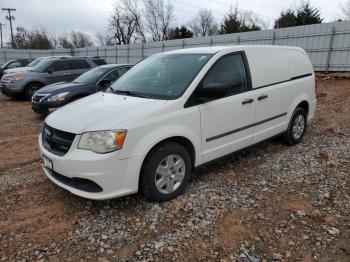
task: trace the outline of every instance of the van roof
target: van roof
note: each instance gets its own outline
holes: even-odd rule
[[[191,48],[181,49],[170,51],[164,53],[175,54],[196,54],[194,53],[201,54],[213,54],[221,51],[230,49],[232,51],[239,51],[255,49],[287,49],[302,50],[301,48],[297,47],[290,46],[270,45],[229,45],[227,46],[219,46],[205,47]]]

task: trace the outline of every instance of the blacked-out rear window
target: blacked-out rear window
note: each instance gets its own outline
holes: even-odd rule
[[[70,61],[71,67],[72,70],[77,69],[82,69],[91,68],[90,64],[84,60],[72,60]]]
[[[107,64],[105,60],[101,59],[94,59],[92,60],[97,66],[98,64],[98,66]]]

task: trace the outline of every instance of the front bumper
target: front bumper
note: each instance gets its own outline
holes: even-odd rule
[[[44,105],[40,103],[36,103],[32,102],[32,111],[38,114],[48,114],[49,112],[49,107]]]
[[[17,95],[23,94],[23,90],[24,88],[20,83],[14,82],[15,83],[10,82],[5,86],[1,86],[1,92],[7,96],[12,97],[19,96]]]
[[[40,103],[32,102],[32,111],[38,114],[45,115],[47,115],[52,112],[56,110],[62,106],[64,105],[62,105],[54,104],[56,105],[51,105],[47,103]]]
[[[53,171],[69,181],[81,179],[91,181],[99,186],[103,190],[100,192],[90,192],[68,183],[58,177],[49,169],[45,166],[43,169],[48,178],[57,185],[79,196],[90,199],[99,200],[109,199],[138,192],[139,175],[143,159],[138,157],[123,159],[118,158],[119,152],[117,151],[105,154],[99,154],[86,150],[77,149],[77,144],[80,138],[79,134],[76,136],[68,152],[63,156],[56,155],[50,152],[43,147],[41,135],[39,137],[39,145],[40,153],[52,161]]]
[[[47,97],[49,97],[52,95],[50,94],[40,94],[36,95],[36,93],[33,97],[32,100],[32,111],[39,114],[47,115],[52,112],[69,103],[71,101],[67,99],[66,101],[47,101]],[[39,100],[37,100],[33,99],[35,97],[36,97],[39,96]]]

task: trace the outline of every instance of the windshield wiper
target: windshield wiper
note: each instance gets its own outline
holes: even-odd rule
[[[115,90],[111,88],[113,90],[109,90],[116,94],[121,94],[131,96],[145,98],[151,98],[151,97],[146,95],[131,91],[127,90]]]

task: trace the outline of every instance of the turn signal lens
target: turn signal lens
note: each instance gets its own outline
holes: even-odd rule
[[[126,137],[126,131],[117,131],[119,132],[115,132],[115,143],[116,147],[121,148],[123,147],[124,141]]]

